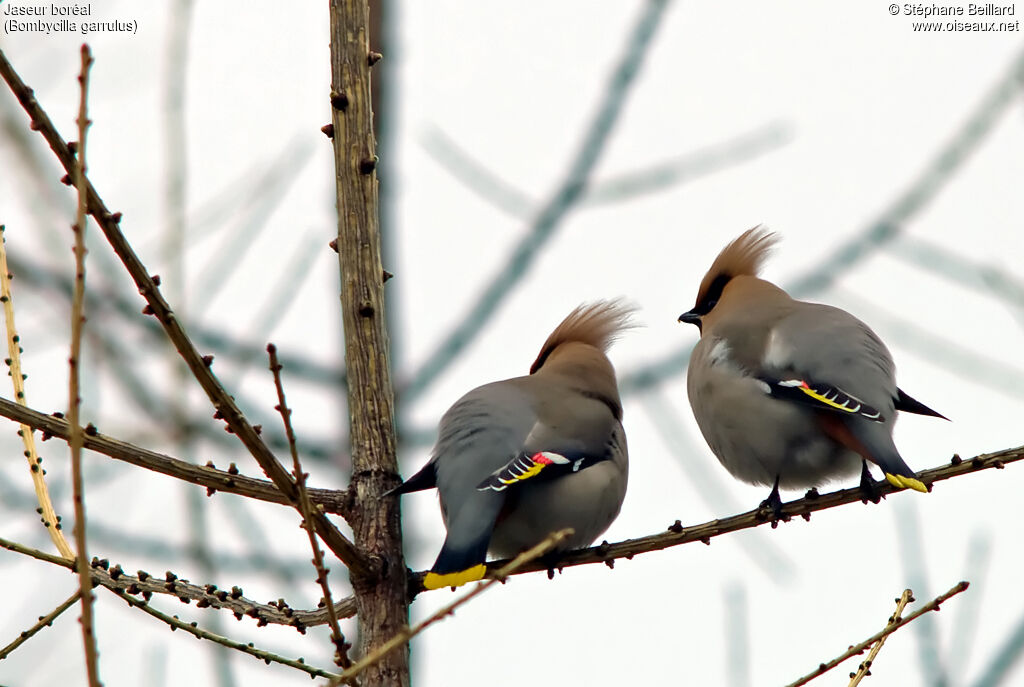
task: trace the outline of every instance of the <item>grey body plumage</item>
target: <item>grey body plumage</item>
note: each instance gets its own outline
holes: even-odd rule
[[[695,348],[687,384],[691,406],[702,433],[719,460],[738,480],[771,487],[778,476],[781,489],[805,489],[855,475],[861,468],[862,456],[819,430],[821,410],[808,405],[780,402],[764,391],[763,378],[825,380],[879,410],[883,423],[894,423],[896,386],[892,359],[886,347],[864,323],[844,311],[830,306],[792,301],[806,307],[783,307],[749,313],[737,311],[738,321],[755,322],[770,314],[774,324],[749,329],[761,333],[751,336],[723,322],[722,333],[702,338]],[[865,421],[851,425],[878,454],[898,456],[889,427]],[[839,348],[834,344],[837,335],[846,343]]]
[[[630,309],[615,301],[586,305],[576,309],[549,335],[528,375],[482,385],[465,394],[443,415],[432,457],[424,468],[392,492],[401,493],[437,487],[447,534],[444,545],[424,583],[425,587],[456,586],[483,576],[485,555],[514,556],[564,527],[575,531],[561,546],[561,550],[589,545],[616,518],[624,498],[628,476],[628,454],[614,369],[604,353],[617,334],[629,326]]]
[[[694,308],[680,316],[680,321],[697,325],[702,335],[690,359],[687,384],[688,394],[698,426],[718,460],[737,478],[750,483],[774,487],[765,503],[779,512],[779,487],[794,489],[814,487],[861,472],[862,486],[869,498],[875,498],[866,460],[878,464],[891,484],[926,492],[927,488],[900,456],[892,436],[897,410],[944,417],[898,389],[893,360],[884,342],[864,323],[843,309],[795,300],[778,287],[757,277],[760,266],[775,241],[774,235],[756,226],[725,247],[704,277]]]
[[[486,534],[489,519],[497,519],[490,534],[490,549],[496,556],[512,556],[537,543],[553,531],[572,526],[576,531],[561,547],[565,549],[588,545],[609,526],[617,514],[625,493],[629,459],[621,424],[607,404],[563,386],[525,376],[478,387],[459,400],[442,418],[435,454],[446,456],[436,467],[444,523],[463,520],[478,524],[480,532],[468,527],[458,534],[470,539]],[[592,465],[548,481],[536,476],[537,482],[503,494],[477,488],[481,481],[521,453],[529,455],[542,451],[590,458]]]

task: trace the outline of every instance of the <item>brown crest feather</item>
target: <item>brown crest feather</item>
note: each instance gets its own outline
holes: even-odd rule
[[[629,318],[634,308],[617,300],[603,300],[578,306],[554,329],[545,342],[530,370],[531,375],[541,368],[552,352],[560,345],[571,342],[579,342],[593,346],[604,352],[621,332],[634,326]]]
[[[715,280],[721,277],[728,279],[743,275],[756,276],[771,250],[778,241],[778,236],[762,225],[757,225],[739,236],[723,248],[702,280],[696,302],[700,303]]]

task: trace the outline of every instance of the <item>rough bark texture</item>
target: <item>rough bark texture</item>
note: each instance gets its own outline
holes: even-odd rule
[[[398,483],[393,402],[384,307],[375,152],[369,80],[370,66],[368,36],[369,12],[367,0],[330,0],[332,81],[331,98],[339,225],[337,244],[341,274],[341,302],[345,334],[352,461],[352,479],[349,491],[353,506],[350,520],[357,546],[379,562],[380,575],[373,578],[352,576],[360,628],[359,655],[367,654],[397,633],[408,621],[406,569],[402,553],[398,499],[380,499],[384,491]],[[393,653],[365,672],[363,685],[408,685],[408,650]]]

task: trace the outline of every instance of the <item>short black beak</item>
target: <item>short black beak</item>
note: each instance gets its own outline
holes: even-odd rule
[[[701,315],[696,313],[693,309],[679,316],[678,321],[695,325],[699,328],[701,327]]]

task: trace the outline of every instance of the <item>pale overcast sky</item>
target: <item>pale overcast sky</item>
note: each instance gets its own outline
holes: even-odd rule
[[[897,235],[834,272],[835,282],[802,296],[848,309],[872,326],[892,349],[901,387],[954,421],[904,416],[895,437],[907,462],[917,470],[1021,444],[1024,436],[1024,291],[1019,274],[1024,252],[1024,38],[1020,32],[947,31],[947,21],[1019,22],[1024,4],[999,17],[941,16],[941,31],[917,31],[906,4],[737,1],[668,3],[594,170],[591,197],[566,215],[473,343],[441,378],[403,411],[409,428],[429,435],[444,410],[472,386],[525,373],[549,330],[579,302],[622,295],[639,305],[643,328],[629,333],[610,352],[621,377],[695,343],[698,331],[676,322],[720,247],[746,229],[763,222],[784,237],[764,276],[791,286],[880,222],[892,222]],[[932,494],[899,493],[874,506],[850,505],[795,522],[599,566],[520,576],[484,595],[413,642],[415,685],[783,685],[881,629],[907,585],[921,603],[966,578],[975,586],[885,644],[869,679],[873,686],[933,685],[938,664],[952,685],[974,685],[1024,618],[1020,581],[1023,468],[1017,464],[937,484]],[[396,378],[407,379],[476,301],[570,168],[647,2],[439,2],[395,2],[396,45],[385,57],[398,81],[389,184],[394,232],[391,289],[397,297]],[[187,305],[196,321],[327,364],[341,360],[336,256],[325,246],[335,232],[332,148],[318,129],[329,120],[327,3],[196,2],[187,33]],[[91,21],[134,23],[135,33],[94,33],[89,173],[152,273],[168,270],[159,242],[166,220],[163,90],[170,3],[93,2]],[[684,369],[661,384],[624,398],[632,473],[623,513],[603,537],[614,542],[733,514],[756,506],[768,491],[733,481],[700,438],[686,399]],[[103,532],[120,533],[114,558],[125,567],[206,581],[199,565],[135,545],[129,534],[188,543],[186,486],[88,455],[93,553],[105,556]],[[0,97],[0,215],[9,249],[71,274],[70,191],[45,189],[27,170],[26,155],[43,160],[47,179],[60,177],[38,134],[18,142],[28,120],[6,89]],[[107,685],[218,685],[209,651],[97,590],[102,674]],[[66,405],[66,305],[33,292],[30,278],[14,275],[31,405],[49,413]],[[49,34],[4,32],[0,45],[68,139],[72,137],[81,33]],[[276,506],[229,506],[233,496],[204,500],[215,547],[234,553],[249,550],[243,530],[253,528],[287,562],[308,560],[308,544],[290,512]],[[0,646],[72,593],[75,582],[64,570],[0,551],[0,581],[10,596],[0,617]],[[0,665],[0,685],[85,684],[78,626],[71,611]],[[99,369],[87,387],[85,411],[105,432],[160,449],[165,437]],[[322,629],[303,636],[222,615],[220,631],[328,668],[331,650]],[[340,408],[320,386],[295,380],[288,391],[300,435],[310,442],[340,442]],[[431,565],[444,533],[434,495],[404,497],[408,565],[419,571]],[[224,569],[215,580],[262,601],[285,594],[294,607],[311,607],[319,596],[310,568],[290,587],[274,576]],[[238,685],[308,685],[306,675],[237,655],[230,662]],[[624,176],[667,163],[685,177],[610,201],[596,192]],[[265,416],[276,402],[261,362],[242,379],[226,364],[225,383]],[[0,536],[51,550],[31,507],[5,506]],[[91,224],[90,283],[133,289],[102,254],[110,251]],[[0,479],[28,494],[29,476],[10,425]],[[43,445],[61,512],[71,519],[61,444]],[[236,462],[245,474],[260,474],[251,459],[202,443],[195,461]],[[151,353],[132,361],[154,385],[165,380],[167,364]],[[156,598],[159,608],[208,624],[215,613]],[[428,457],[429,443],[404,447],[402,474],[411,475]],[[416,598],[414,621],[455,598],[439,591]],[[316,487],[344,487],[344,473],[309,465]],[[290,292],[289,312],[267,326],[263,306]],[[843,684],[856,659],[814,684]],[[1024,681],[1020,660],[1002,684]],[[300,278],[282,279],[307,254]],[[4,0],[0,12],[29,2]],[[488,170],[469,171],[466,155]],[[335,564],[337,595],[346,588]]]

